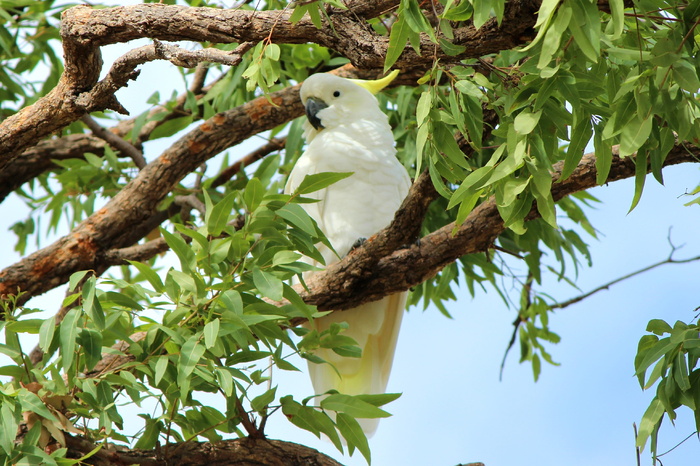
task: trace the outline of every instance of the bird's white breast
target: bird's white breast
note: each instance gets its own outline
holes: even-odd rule
[[[341,257],[347,254],[356,240],[361,237],[367,238],[390,224],[396,211],[408,192],[410,180],[405,169],[396,158],[392,133],[384,115],[380,114],[382,118],[357,120],[353,122],[322,130],[313,138],[291,174],[288,191],[293,191],[305,175],[323,172],[355,172],[352,176],[340,181],[317,193],[313,197],[322,200],[317,204],[305,205],[306,210],[317,222]],[[324,254],[327,264],[338,259],[328,250]]]

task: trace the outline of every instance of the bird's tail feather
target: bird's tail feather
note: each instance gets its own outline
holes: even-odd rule
[[[343,334],[356,340],[362,351],[361,358],[342,357],[329,349],[322,348],[315,351],[316,355],[333,365],[309,363],[309,370],[315,393],[319,394],[334,389],[342,393],[351,395],[368,394],[380,394],[385,392],[393,361],[398,335],[408,293],[398,293],[374,302],[364,304],[356,308],[330,314],[322,318],[314,320],[311,326],[320,332],[329,328],[332,323],[347,322],[349,327]],[[367,435],[371,436],[377,428],[378,419],[359,419],[360,424]]]

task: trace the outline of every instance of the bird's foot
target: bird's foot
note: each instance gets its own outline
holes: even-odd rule
[[[363,245],[367,240],[367,238],[365,237],[360,237],[354,242],[350,250],[350,252],[351,252]]]

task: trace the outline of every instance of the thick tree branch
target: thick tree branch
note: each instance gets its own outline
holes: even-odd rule
[[[89,461],[97,466],[120,466],[128,464],[155,466],[175,465],[184,466],[190,465],[195,466],[217,464],[226,464],[246,466],[261,465],[314,466],[342,466],[338,462],[318,451],[302,445],[278,440],[264,439],[238,438],[238,439],[221,441],[216,443],[187,442],[175,444],[153,450],[129,450],[111,445],[98,451]],[[81,438],[66,435],[68,451],[77,457],[85,455],[97,446]]]
[[[106,145],[105,141],[91,134],[73,134],[58,138],[47,139],[28,150],[8,164],[5,168],[0,169],[0,203],[11,193],[25,183],[46,171],[56,167],[53,160],[62,160],[83,157],[86,152],[101,153]]]
[[[136,66],[155,59],[169,59],[185,66],[193,66],[205,59],[230,64],[237,63],[243,50],[229,54],[212,48],[191,52],[158,43],[135,49],[115,63],[107,77],[98,83],[102,62],[99,47],[146,37],[164,41],[190,41],[220,43],[245,43],[266,40],[287,43],[313,42],[335,49],[361,68],[382,68],[389,38],[379,36],[363,21],[390,8],[399,2],[380,2],[379,8],[353,4],[353,10],[329,10],[330,27],[317,29],[309,19],[303,19],[295,23],[289,22],[292,10],[270,11],[224,10],[204,7],[200,8],[173,5],[149,4],[102,9],[78,6],[63,12],[61,31],[64,47],[65,71],[57,87],[33,105],[26,107],[0,124],[0,170],[24,150],[46,136],[92,111],[110,109],[126,112],[114,97],[114,93],[137,75]],[[399,69],[429,68],[436,58],[455,62],[470,57],[477,57],[523,44],[533,36],[532,27],[539,2],[520,0],[508,3],[502,25],[490,21],[477,31],[471,25],[455,31],[456,43],[465,46],[465,51],[457,57],[448,57],[429,42],[422,43],[420,56],[409,45],[395,65]]]
[[[104,266],[103,254],[106,250],[123,248],[132,245],[158,225],[151,222],[156,215],[158,205],[184,177],[216,154],[243,141],[252,135],[270,129],[303,114],[303,106],[298,98],[298,85],[253,100],[239,107],[215,115],[176,142],[157,159],[150,163],[105,206],[83,221],[68,235],[0,272],[0,297],[25,292],[17,303],[22,304],[36,294],[40,294],[66,282],[72,273],[81,270],[97,270]],[[337,70],[337,74],[346,77],[358,77],[353,68],[347,66]]]
[[[365,302],[377,300],[385,296],[411,288],[432,277],[444,267],[464,255],[487,251],[505,228],[494,199],[491,198],[474,209],[462,225],[449,224],[422,238],[420,244],[396,251],[380,259],[372,270],[366,270],[354,261],[352,253],[342,260],[306,280],[308,291],[297,285],[297,290],[304,301],[317,306],[319,310],[342,310],[355,307]],[[552,187],[552,194],[555,201],[572,194],[596,186],[595,155],[589,154],[584,156],[574,173],[564,181],[558,181],[564,163],[557,163],[553,168],[552,177],[555,182]],[[664,166],[682,163],[700,162],[700,149],[687,143],[678,143],[671,151],[664,162]],[[620,159],[615,146],[612,165],[607,182],[611,182],[634,176],[635,170],[634,160],[630,157]],[[381,241],[384,236],[394,234],[388,227],[370,240]],[[532,219],[540,217],[534,205],[528,217]]]

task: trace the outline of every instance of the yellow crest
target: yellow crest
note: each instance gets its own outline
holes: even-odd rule
[[[381,79],[375,80],[350,79],[348,80],[366,89],[370,92],[375,95],[378,93],[394,80],[399,73],[399,70],[394,70],[389,74]]]

